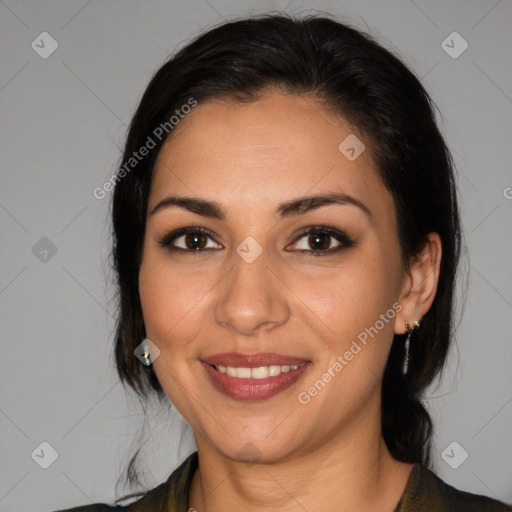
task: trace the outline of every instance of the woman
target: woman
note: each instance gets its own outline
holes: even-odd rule
[[[499,511],[512,509],[492,499],[457,491],[429,471],[432,423],[421,399],[425,389],[443,368],[452,332],[452,304],[460,244],[460,229],[452,160],[436,124],[433,104],[416,77],[398,59],[361,32],[327,18],[266,16],[223,24],[194,40],[163,66],[151,80],[131,124],[113,198],[114,258],[119,287],[120,309],[115,351],[120,378],[144,398],[153,393],[173,404],[193,429],[197,450],[166,481],[124,509],[132,511],[319,510],[338,511]],[[104,504],[80,507],[80,511],[114,510]]]

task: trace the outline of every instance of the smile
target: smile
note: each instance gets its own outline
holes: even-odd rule
[[[239,401],[262,401],[273,397],[294,385],[305,371],[312,365],[311,361],[298,358],[273,354],[266,354],[244,355],[232,353],[228,354],[220,354],[206,358],[200,361],[208,377],[209,382],[224,395]]]
[[[303,366],[306,362],[301,362],[303,363],[292,365],[280,365],[262,366],[253,368],[243,367],[236,367],[219,365],[214,367],[221,373],[226,374],[231,377],[242,379],[264,379],[270,377],[276,377],[283,373],[294,371]]]

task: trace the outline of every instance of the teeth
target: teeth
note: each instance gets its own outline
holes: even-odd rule
[[[251,377],[251,373],[252,373],[250,368],[246,368],[242,367],[243,368],[236,368],[236,377],[239,378],[246,379]]]
[[[253,368],[224,366],[220,365],[216,366],[216,369],[221,373],[227,374],[229,376],[243,379],[247,379],[251,378],[256,379],[264,379],[268,377],[274,377],[278,376],[282,373],[286,373],[297,369],[303,366],[305,362],[294,365],[278,365],[264,366]]]
[[[268,375],[271,377],[280,375],[282,371],[282,367],[278,365],[273,365],[268,367],[269,369]]]
[[[269,375],[269,367],[257,367],[259,368],[255,368],[251,369],[249,373],[252,378],[259,379],[263,379],[268,377]],[[237,374],[238,376],[238,372],[237,370]]]

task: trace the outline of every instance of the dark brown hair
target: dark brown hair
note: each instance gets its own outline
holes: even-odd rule
[[[382,180],[393,196],[397,214],[399,237],[404,264],[421,251],[428,233],[437,232],[442,239],[443,253],[436,297],[419,330],[414,333],[407,376],[401,375],[405,336],[395,335],[382,386],[382,434],[392,455],[400,461],[429,463],[432,422],[422,400],[422,394],[443,367],[452,335],[454,285],[460,250],[460,230],[453,162],[435,120],[436,111],[432,101],[416,76],[393,54],[367,35],[347,25],[324,16],[291,17],[286,15],[266,15],[225,23],[205,32],[183,48],[156,72],[145,91],[130,126],[123,157],[126,163],[162,123],[168,122],[173,113],[192,98],[199,103],[214,98],[231,98],[237,101],[255,101],[268,87],[276,87],[293,94],[305,94],[317,98],[329,109],[353,124],[367,139]],[[164,141],[164,136],[148,154],[116,184],[112,204],[114,268],[118,286],[119,311],[115,341],[116,366],[121,380],[144,398],[152,391],[162,397],[163,391],[152,368],[145,368],[134,356],[134,349],[146,336],[138,290],[138,279],[144,235],[149,191],[155,160]]]

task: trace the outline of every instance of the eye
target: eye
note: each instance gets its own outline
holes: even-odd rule
[[[159,242],[159,244],[168,249],[177,251],[198,252],[206,250],[212,250],[222,249],[221,245],[214,242],[209,231],[200,227],[187,227],[172,232],[164,236]]]
[[[309,252],[316,256],[331,254],[350,247],[354,246],[355,242],[344,232],[337,229],[325,226],[316,226],[307,228],[307,230],[302,232],[301,236],[292,244],[291,249],[303,252]]]

